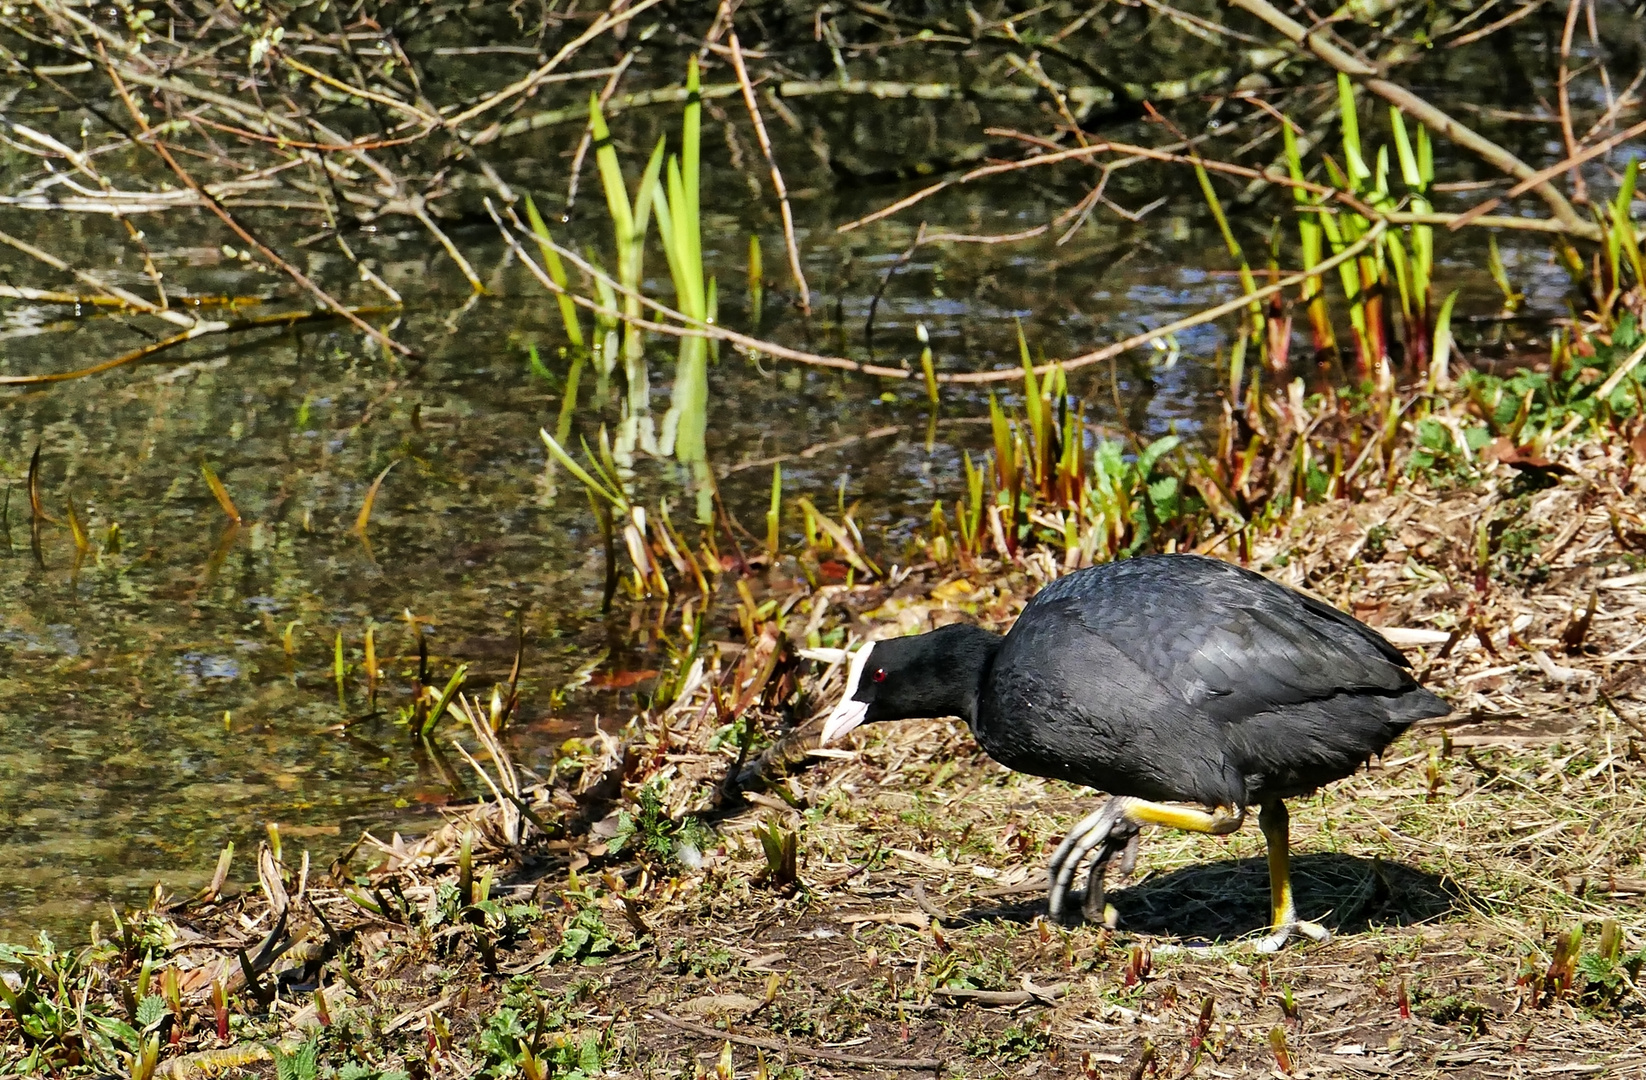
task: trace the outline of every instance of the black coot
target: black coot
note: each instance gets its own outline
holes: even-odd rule
[[[1287,813],[1283,801],[1353,773],[1418,719],[1447,715],[1449,706],[1416,683],[1402,654],[1373,629],[1326,604],[1233,565],[1198,555],[1166,555],[1130,559],[1073,572],[1038,592],[1006,636],[967,625],[950,625],[922,635],[871,643],[853,657],[844,697],[826,721],[821,740],[831,742],[866,721],[958,716],[989,755],[1012,770],[1083,784],[1118,796],[1074,828],[1050,862],[1050,915],[1061,918],[1071,878],[1086,855],[1099,848],[1088,883],[1085,915],[1101,916],[1103,867],[1146,823],[1217,834],[1237,830],[1248,806],[1259,806],[1271,875],[1272,932],[1257,943],[1260,951],[1278,950],[1294,932],[1324,941],[1326,930],[1296,918],[1289,876]],[[1208,810],[1161,805],[1162,801],[1196,803]]]

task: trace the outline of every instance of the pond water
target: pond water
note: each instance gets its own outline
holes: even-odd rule
[[[543,770],[568,734],[628,716],[627,678],[598,678],[551,710],[549,693],[602,653],[601,673],[656,666],[633,649],[627,612],[599,613],[604,567],[599,534],[581,492],[549,483],[538,429],[558,414],[566,371],[557,311],[481,219],[450,230],[489,288],[478,301],[442,252],[416,227],[365,234],[354,241],[409,304],[391,330],[421,356],[397,359],[335,323],[215,339],[97,378],[0,395],[0,469],[8,507],[0,554],[0,937],[21,938],[43,928],[78,939],[86,923],[164,883],[174,892],[199,887],[228,841],[246,853],[271,821],[291,843],[328,860],[364,829],[419,831],[469,780],[417,749],[392,719],[416,663],[404,612],[425,621],[437,675],[467,661],[478,689],[507,677],[518,621],[526,635],[523,711],[513,738],[523,765]],[[873,307],[876,358],[900,364],[916,355],[915,323],[928,325],[941,368],[967,371],[1016,363],[1016,323],[1046,356],[1070,355],[1239,294],[1228,258],[1181,172],[1118,173],[1110,195],[1135,210],[1165,192],[1169,204],[1136,224],[1099,213],[1066,244],[930,245],[901,264],[921,219],[959,232],[1008,233],[1041,223],[1080,197],[1083,186],[1034,176],[962,189],[920,210],[840,236],[834,228],[915,189],[908,183],[844,182],[797,138],[778,137],[817,313],[803,320],[790,305],[773,200],[739,169],[708,118],[705,261],[721,282],[723,321],[740,329],[756,325],[743,285],[749,234],[762,237],[769,287],[758,331],[784,343],[865,358],[865,321]],[[755,364],[726,349],[711,370],[709,456],[729,510],[747,524],[762,521],[771,459],[782,456],[786,491],[862,501],[861,517],[895,541],[939,499],[957,494],[959,453],[986,446],[986,393],[946,391],[933,439],[919,381],[895,384],[794,365]],[[1219,326],[1183,335],[1176,365],[1139,353],[1071,379],[1097,425],[1149,435],[1192,429],[1216,402]],[[14,302],[4,310],[2,374],[65,369],[116,355],[142,340],[142,328],[109,314]],[[145,219],[148,242],[168,280],[194,293],[291,297],[287,283],[224,252],[225,233],[207,215]],[[0,211],[7,232],[50,239],[134,289],[147,281],[117,225],[103,219]],[[930,107],[909,108],[901,128],[831,102],[815,106],[831,140],[866,157],[923,159],[979,126],[914,144],[905,128],[933,128]],[[1461,288],[1460,313],[1489,316],[1500,306],[1476,237],[1443,238],[1437,289]],[[574,128],[521,139],[508,147],[516,181],[557,206]],[[1504,257],[1533,314],[1563,313],[1566,281],[1542,244],[1507,237]],[[387,676],[374,719],[355,680],[341,705],[331,666],[339,632],[355,666],[369,620]],[[317,243],[296,251],[309,273],[354,302],[375,302],[332,248]],[[580,245],[608,243],[591,164],[566,234]],[[643,462],[640,491],[690,507],[691,487],[676,466]],[[616,390],[586,377],[577,430],[588,436],[616,416]],[[631,171],[669,113],[634,117],[623,146]],[[25,477],[38,447],[43,508],[53,518],[32,538]],[[371,517],[369,550],[351,530],[371,480],[393,461]],[[655,410],[666,408],[673,342],[652,343]],[[202,476],[203,460],[219,475],[245,520],[232,530]],[[86,524],[92,547],[80,555],[67,522],[72,511]],[[1241,227],[1259,253],[1272,209]],[[529,371],[526,345],[539,344],[551,381]],[[29,263],[7,251],[7,280],[28,280]],[[1473,179],[1477,166],[1443,159],[1441,174]],[[1113,136],[1146,142],[1154,135],[1129,124]],[[260,222],[272,235],[301,236],[272,217]]]

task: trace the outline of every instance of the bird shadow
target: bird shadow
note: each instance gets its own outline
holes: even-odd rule
[[[1124,885],[1111,881],[1106,900],[1116,909],[1120,930],[1221,944],[1267,929],[1270,916],[1267,862],[1261,857],[1199,864]],[[1291,863],[1294,894],[1299,917],[1319,922],[1338,935],[1356,935],[1374,928],[1410,925],[1438,920],[1467,906],[1466,890],[1450,879],[1398,863],[1334,853],[1295,855]],[[974,907],[960,914],[960,922],[999,920],[1028,922],[1047,913],[1043,894],[1022,900]],[[1070,897],[1076,912],[1083,896]]]

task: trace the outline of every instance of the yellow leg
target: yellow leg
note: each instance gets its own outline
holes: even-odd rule
[[[1216,807],[1212,812],[1151,802],[1127,797],[1123,802],[1123,816],[1139,825],[1150,824],[1186,831],[1223,835],[1237,831],[1244,821],[1245,813],[1243,808]]]
[[[1300,933],[1318,942],[1329,941],[1330,932],[1317,924],[1297,919],[1291,882],[1289,862],[1289,814],[1283,802],[1277,800],[1261,806],[1258,823],[1265,837],[1271,889],[1271,933],[1256,944],[1258,952],[1275,952],[1282,948],[1294,933]]]

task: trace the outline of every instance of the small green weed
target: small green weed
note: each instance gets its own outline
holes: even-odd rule
[[[715,977],[727,974],[737,965],[735,959],[725,947],[713,942],[690,942],[682,939],[671,948],[668,960],[678,971],[697,977]]]
[[[998,1033],[986,1033],[968,1039],[965,1045],[966,1052],[974,1057],[991,1059],[1001,1063],[1014,1063],[1024,1061],[1050,1049],[1052,1040],[1046,1031],[1037,1027],[1014,1024]]]
[[[1415,446],[1408,461],[1408,471],[1424,476],[1434,487],[1463,482],[1475,472],[1472,463],[1479,451],[1491,442],[1492,435],[1487,427],[1477,424],[1460,424],[1455,434],[1453,428],[1433,418],[1426,418],[1417,422]],[[1459,434],[1464,445],[1459,446]]]
[[[699,852],[713,845],[715,834],[696,817],[687,817],[678,822],[667,816],[658,787],[648,784],[636,793],[634,809],[620,812],[616,831],[609,845],[610,851],[619,852],[629,848],[662,861],[680,861],[684,847]]]
[[[1540,435],[1563,429],[1570,423],[1593,422],[1634,415],[1646,398],[1646,367],[1640,366],[1615,381],[1610,378],[1620,365],[1646,339],[1633,314],[1622,316],[1607,342],[1596,335],[1583,340],[1581,347],[1592,354],[1580,356],[1578,347],[1557,340],[1547,370],[1521,370],[1505,377],[1470,371],[1459,382],[1493,436],[1504,436],[1521,445]]]
[[[310,1038],[293,1051],[287,1052],[275,1047],[273,1051],[276,1080],[317,1080],[319,1073],[318,1059],[319,1049],[319,1041]]]
[[[478,1075],[499,1080],[512,1080],[518,1076],[530,1080],[585,1080],[606,1070],[617,1055],[607,1033],[597,1032],[581,1035],[563,1030],[569,1025],[568,1009],[576,1002],[583,988],[576,985],[557,1001],[543,998],[530,976],[516,976],[507,986],[503,1000],[474,1038],[472,1047],[481,1065]]]
[[[1627,955],[1622,952],[1622,932],[1616,920],[1603,921],[1595,953],[1582,953],[1576,965],[1577,973],[1583,981],[1582,1002],[1593,1008],[1621,1008],[1624,1004],[1635,1000],[1633,991],[1646,964],[1646,947]]]
[[[621,943],[606,924],[599,910],[592,905],[579,910],[567,923],[561,932],[561,941],[553,953],[556,960],[575,960],[585,965],[597,964],[605,957],[621,950]]]

